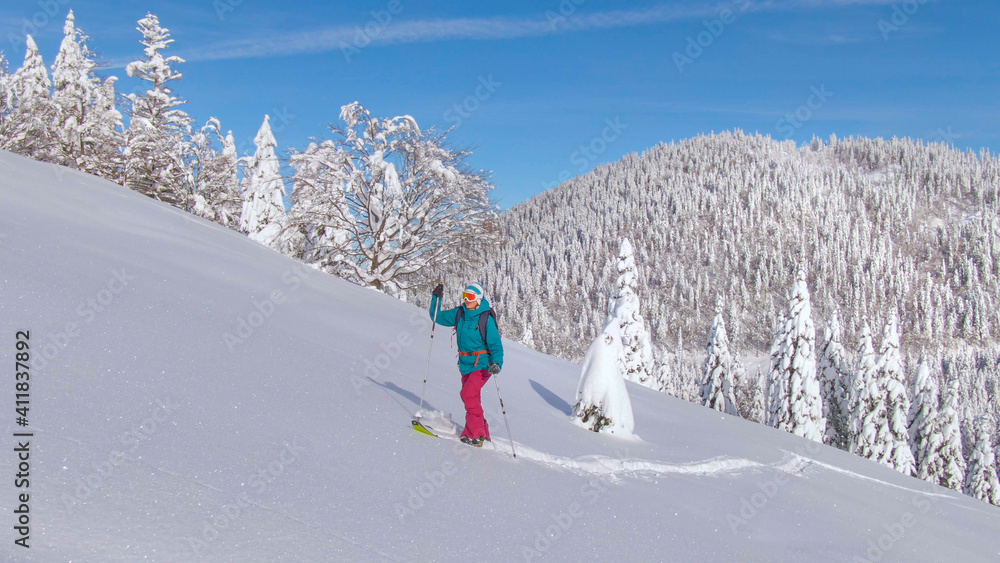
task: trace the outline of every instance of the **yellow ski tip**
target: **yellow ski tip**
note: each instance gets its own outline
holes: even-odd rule
[[[411,422],[414,429],[419,432],[430,436],[439,437],[430,431],[425,427],[417,420],[414,420]]]

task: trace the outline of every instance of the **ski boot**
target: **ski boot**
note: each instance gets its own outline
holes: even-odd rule
[[[480,437],[473,439],[463,435],[460,439],[462,443],[477,447],[482,447],[484,441],[486,440],[485,437]]]

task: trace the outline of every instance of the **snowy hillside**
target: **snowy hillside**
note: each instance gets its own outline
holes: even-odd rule
[[[14,544],[16,454],[13,373],[0,396],[7,438],[0,459],[4,559],[20,561],[325,561],[348,560],[435,561],[579,560],[762,561],[985,561],[1000,558],[1000,509],[835,450],[629,384],[638,441],[625,441],[581,430],[568,419],[581,367],[507,342],[505,369],[499,377],[519,458],[512,459],[492,383],[483,392],[495,443],[480,450],[416,433],[408,427],[420,393],[430,328],[423,310],[310,270],[240,235],[119,186],[79,173],[0,152],[0,358],[13,367],[16,331],[29,331],[32,355],[30,426],[30,550]],[[458,377],[446,332],[439,332],[432,358],[427,404],[461,420]]]
[[[504,217],[509,242],[486,268],[489,281],[515,311],[509,320],[517,337],[530,322],[537,350],[580,359],[602,320],[618,241],[627,236],[636,248],[645,316],[659,348],[674,347],[680,339],[689,349],[700,348],[720,304],[735,347],[749,354],[769,349],[774,321],[782,311],[797,268],[806,271],[820,327],[835,309],[840,311],[847,341],[855,343],[865,315],[875,324],[897,314],[905,352],[934,351],[964,344],[985,349],[1000,335],[1000,314],[995,304],[1000,295],[1000,222],[1000,159],[986,151],[978,154],[908,139],[835,138],[806,147],[736,131],[662,144],[572,179],[513,208]],[[566,311],[587,311],[583,320]],[[581,328],[589,338],[576,338]]]

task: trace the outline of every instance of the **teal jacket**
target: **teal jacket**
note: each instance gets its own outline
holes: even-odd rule
[[[503,346],[499,331],[494,318],[487,319],[487,342],[484,343],[479,330],[479,315],[490,308],[488,300],[484,297],[479,306],[473,310],[466,309],[462,317],[460,325],[456,327],[456,338],[459,352],[465,353],[488,350],[488,353],[468,356],[459,354],[458,365],[461,373],[465,374],[487,369],[491,361],[503,367]],[[455,327],[459,307],[440,311],[437,317],[437,324],[448,327]],[[432,319],[438,304],[437,296],[432,296],[430,315]]]

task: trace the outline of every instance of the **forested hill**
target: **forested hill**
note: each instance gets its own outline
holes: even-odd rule
[[[865,316],[876,329],[891,315],[899,315],[904,351],[937,350],[964,343],[976,348],[994,343],[1000,332],[998,264],[1000,161],[995,157],[912,140],[853,139],[814,140],[808,147],[739,132],[698,137],[684,142],[660,145],[569,181],[511,209],[504,218],[508,242],[489,263],[484,278],[502,306],[507,336],[525,339],[538,350],[578,361],[602,325],[614,276],[620,237],[629,237],[636,250],[644,317],[657,349],[702,349],[713,314],[723,312],[734,347],[742,354],[766,354],[776,320],[785,310],[796,267],[805,269],[813,299],[813,316],[820,331],[832,310],[839,309],[847,348],[852,349]]]

